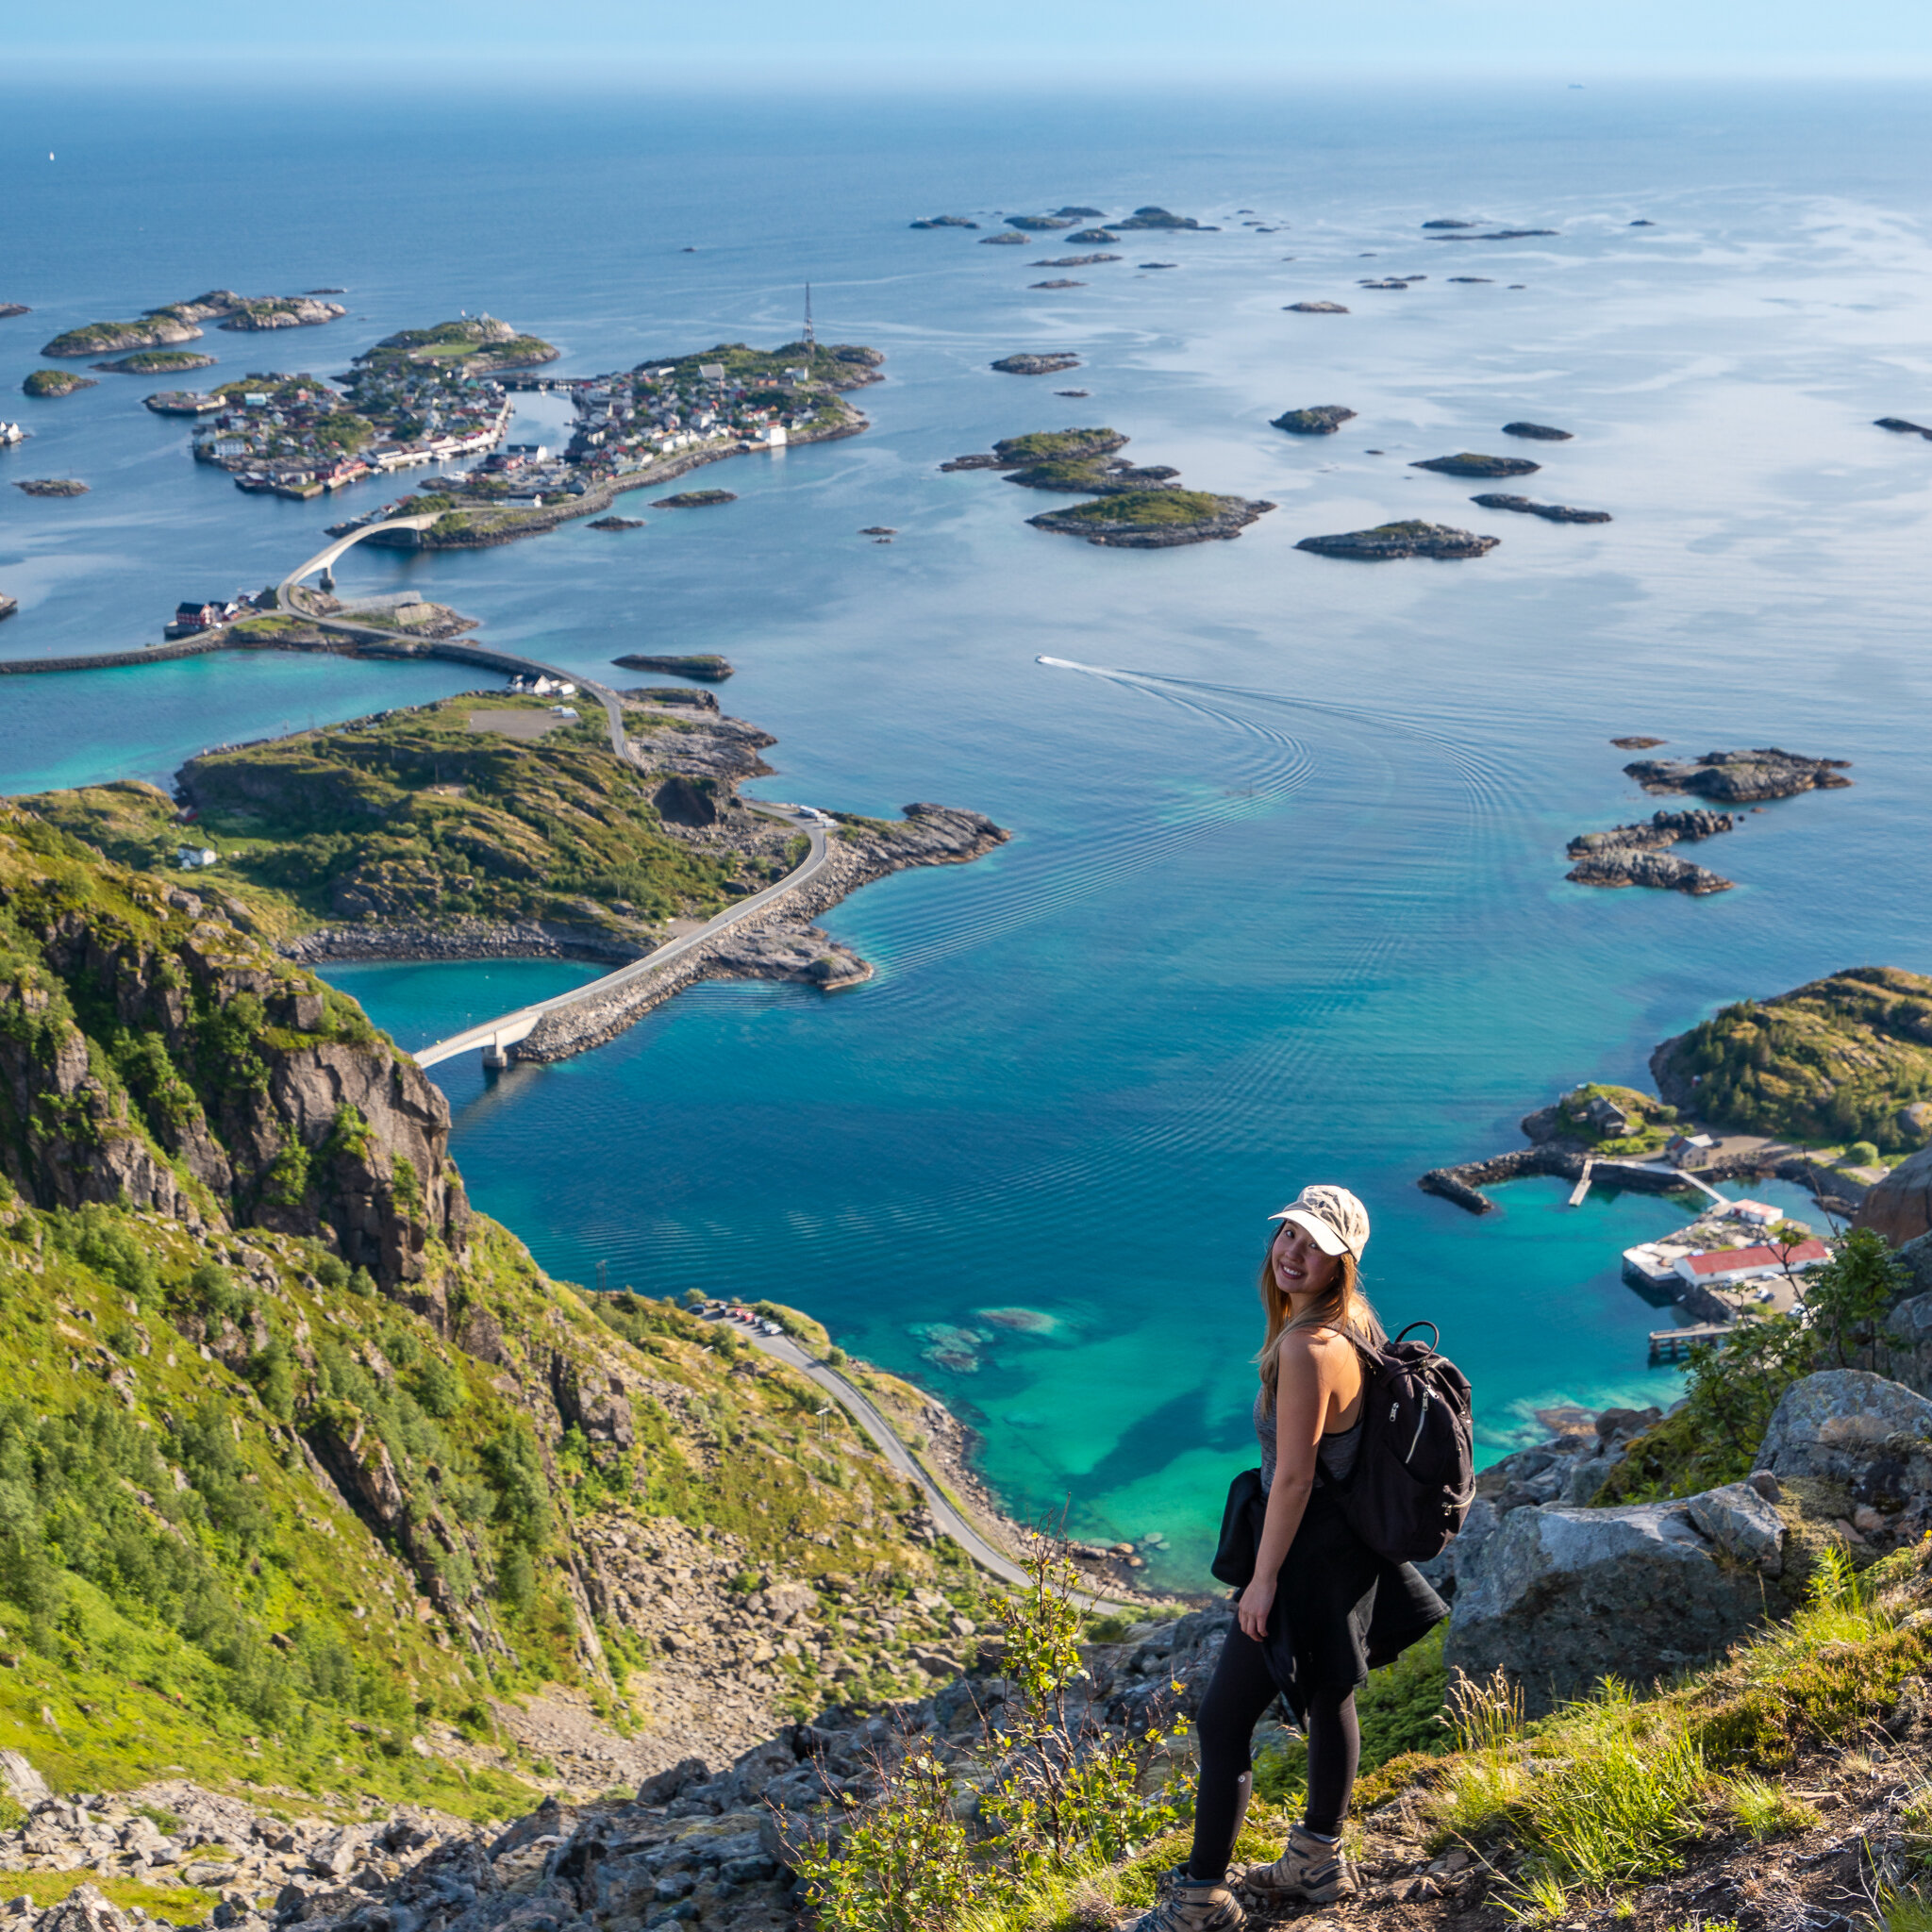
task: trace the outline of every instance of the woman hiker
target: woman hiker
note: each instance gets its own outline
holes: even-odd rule
[[[1248,1868],[1240,1882],[1272,1907],[1297,1900],[1324,1905],[1357,1889],[1341,1840],[1360,1755],[1354,1694],[1372,1668],[1386,1664],[1449,1613],[1415,1568],[1378,1557],[1348,1527],[1336,1494],[1353,1469],[1360,1439],[1364,1373],[1357,1347],[1377,1348],[1386,1337],[1359,1285],[1359,1264],[1371,1226],[1358,1197],[1340,1186],[1314,1185],[1271,1219],[1279,1224],[1259,1272],[1259,1296],[1267,1318],[1254,1420],[1260,1446],[1259,1483],[1248,1505],[1255,1564],[1197,1716],[1199,1772],[1191,1856],[1166,1900],[1140,1920],[1134,1932],[1239,1932],[1246,1917],[1229,1887],[1229,1864],[1252,1790],[1250,1745],[1255,1725],[1278,1695],[1286,1700],[1307,1740],[1307,1792],[1304,1816],[1274,1863]]]

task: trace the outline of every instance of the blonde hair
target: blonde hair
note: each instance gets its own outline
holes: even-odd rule
[[[1364,1346],[1376,1347],[1386,1341],[1386,1333],[1374,1307],[1361,1290],[1359,1267],[1355,1256],[1345,1250],[1337,1259],[1336,1276],[1326,1294],[1298,1316],[1291,1317],[1289,1297],[1280,1290],[1273,1270],[1273,1252],[1278,1229],[1272,1233],[1259,1268],[1257,1288],[1266,1321],[1264,1341],[1257,1359],[1263,1394],[1263,1412],[1273,1412],[1278,1371],[1278,1345],[1289,1330],[1320,1326],[1335,1329]]]

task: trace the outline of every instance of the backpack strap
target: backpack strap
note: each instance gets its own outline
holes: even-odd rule
[[[1412,1322],[1391,1340],[1388,1345],[1391,1348],[1401,1343],[1415,1330],[1424,1328],[1429,1330],[1431,1340],[1427,1345],[1431,1355],[1440,1355],[1440,1330],[1434,1323],[1424,1319]]]

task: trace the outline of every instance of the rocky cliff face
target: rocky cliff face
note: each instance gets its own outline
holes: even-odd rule
[[[469,1210],[447,1151],[448,1109],[439,1091],[352,1007],[242,929],[243,909],[148,874],[123,871],[15,807],[0,807],[0,1169],[35,1206],[69,1208],[125,1200],[191,1224],[257,1225],[321,1240],[384,1287],[425,1282],[461,1257]]]

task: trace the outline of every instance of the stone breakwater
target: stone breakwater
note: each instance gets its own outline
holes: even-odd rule
[[[757,977],[801,979],[831,991],[869,977],[873,969],[808,923],[864,884],[914,865],[967,862],[1004,842],[1009,834],[979,814],[930,805],[907,807],[907,827],[859,828],[857,837],[834,836],[826,865],[812,879],[676,959],[600,999],[590,1000],[545,1018],[527,1038],[510,1050],[513,1058],[548,1062],[564,1058],[611,1040],[677,991],[703,978]]]
[[[1573,1181],[1582,1178],[1586,1161],[1593,1161],[1592,1173],[1606,1186],[1660,1194],[1689,1188],[1691,1184],[1674,1170],[1631,1160],[1591,1157],[1582,1149],[1545,1144],[1514,1149],[1497,1155],[1430,1170],[1418,1179],[1417,1186],[1480,1216],[1494,1210],[1496,1204],[1480,1191],[1502,1182],[1531,1175],[1551,1175]],[[1696,1169],[1704,1181],[1778,1178],[1807,1187],[1826,1211],[1849,1216],[1866,1191],[1861,1184],[1792,1150],[1766,1147],[1717,1158]]]

